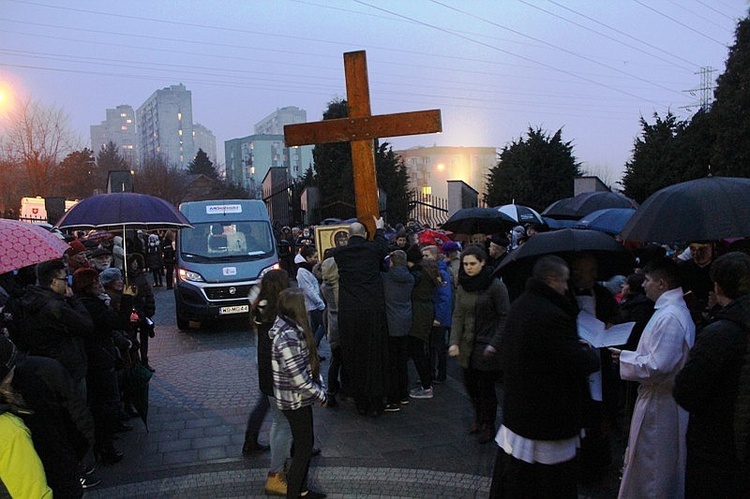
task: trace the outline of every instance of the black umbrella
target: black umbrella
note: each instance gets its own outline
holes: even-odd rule
[[[622,230],[621,236],[627,240],[664,242],[679,241],[686,242],[750,236],[750,178],[708,177],[677,184],[663,188],[650,196],[637,210]]]
[[[474,234],[478,233],[491,234],[507,231],[518,223],[508,215],[493,208],[474,207],[461,209],[456,212],[443,224],[441,228],[458,234]]]
[[[592,230],[566,228],[558,230],[536,234],[529,239],[503,259],[496,272],[502,276],[514,296],[520,293],[526,280],[531,274],[533,266],[537,259],[545,255],[555,254],[567,260],[579,253],[590,253],[596,257],[598,264],[598,279],[603,280],[617,274],[628,275],[633,271],[635,264],[633,257],[622,244],[603,232]]]
[[[596,191],[592,192],[582,193],[576,196],[559,200],[551,204],[542,212],[542,216],[557,219],[572,219],[577,220],[595,211],[608,208],[637,208],[637,203],[631,199],[621,194],[608,191]]]

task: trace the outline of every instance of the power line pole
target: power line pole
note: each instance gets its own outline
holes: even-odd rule
[[[712,74],[717,70],[709,66],[704,66],[699,72],[693,73],[697,75],[701,75],[701,82],[700,87],[688,90],[685,91],[694,97],[698,97],[699,102],[680,107],[692,112],[693,108],[697,107],[702,110],[707,111],[710,107],[713,101],[713,94],[715,83]]]

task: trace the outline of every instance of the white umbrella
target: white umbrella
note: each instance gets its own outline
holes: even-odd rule
[[[523,225],[530,223],[534,223],[542,225],[545,223],[540,214],[532,208],[523,205],[511,204],[508,204],[500,206],[494,208],[514,219],[518,224]]]

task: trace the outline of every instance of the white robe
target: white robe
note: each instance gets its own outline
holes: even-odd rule
[[[655,302],[655,312],[646,326],[635,352],[622,350],[620,358],[620,373],[623,380],[639,381],[638,396],[631,422],[629,439],[625,457],[625,466],[618,498],[684,498],[686,454],[685,438],[689,414],[677,405],[672,395],[673,380],[684,364],[695,339],[695,326],[682,296],[682,288],[677,288],[663,293]]]

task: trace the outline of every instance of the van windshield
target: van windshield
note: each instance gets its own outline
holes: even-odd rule
[[[274,250],[274,242],[268,222],[262,221],[224,221],[218,222],[193,223],[193,228],[181,229],[179,249],[182,259],[191,260],[209,261],[213,260],[228,261],[238,261],[250,258],[264,258],[272,255]]]

